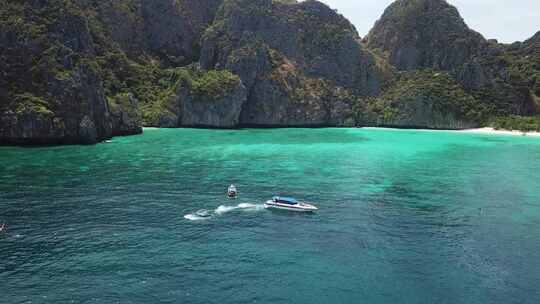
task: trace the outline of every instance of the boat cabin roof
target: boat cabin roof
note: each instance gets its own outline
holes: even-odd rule
[[[296,199],[288,197],[279,197],[277,196],[272,199],[276,202],[288,204],[294,205],[299,203],[298,202]]]

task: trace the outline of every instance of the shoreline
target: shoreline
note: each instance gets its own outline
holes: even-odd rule
[[[104,143],[110,143],[114,138],[121,137],[126,137],[140,135],[144,134],[144,131],[153,131],[163,129],[190,129],[213,130],[234,130],[257,129],[285,129],[289,128],[304,129],[319,129],[323,128],[340,129],[355,129],[378,130],[406,131],[425,132],[443,132],[461,134],[497,136],[510,136],[533,137],[540,137],[540,132],[536,131],[525,132],[521,131],[500,129],[499,130],[489,127],[466,129],[461,130],[443,129],[433,129],[386,127],[293,127],[259,128],[239,128],[235,129],[201,128],[190,128],[186,127],[172,128],[146,127],[142,127],[143,132],[137,134],[123,135],[119,135],[91,144],[70,143],[66,144],[52,143],[46,144],[38,141],[24,144],[19,144],[0,142],[0,147],[11,147],[34,148],[79,145],[92,145]]]
[[[540,132],[532,131],[526,132],[522,131],[512,130],[499,129],[499,130],[489,127],[484,127],[486,128],[482,128],[470,129],[456,131],[461,133],[476,134],[500,135],[524,136],[536,137],[540,137]]]
[[[493,135],[504,135],[532,137],[540,137],[540,132],[534,131],[525,132],[523,131],[501,129],[497,129],[490,127],[475,128],[458,130],[448,129],[424,129],[420,128],[378,127],[328,127],[326,128],[347,129],[355,129],[378,130],[414,131],[429,132],[448,132],[466,134]],[[241,130],[247,128],[227,129],[219,129],[214,128],[210,129],[206,128],[197,128],[181,127],[179,128],[171,128],[174,129],[197,129],[220,130]],[[297,128],[314,129],[319,129],[322,127],[276,127],[275,129]],[[158,130],[163,128],[155,127],[143,127],[143,130]],[[274,129],[269,127],[270,128],[252,128],[255,129]],[[166,129],[172,129],[170,128],[165,128]]]
[[[477,128],[459,130],[431,129],[418,129],[396,128],[370,127],[363,127],[363,129],[378,130],[397,130],[412,131],[435,132],[448,132],[464,134],[494,135],[503,135],[533,137],[540,137],[540,132],[532,131],[527,132],[514,130],[497,129],[489,127]]]

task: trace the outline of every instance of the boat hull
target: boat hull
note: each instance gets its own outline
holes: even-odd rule
[[[272,201],[269,201],[264,204],[264,207],[267,209],[283,210],[297,212],[313,212],[319,209],[314,206],[307,204],[289,205],[276,203]]]

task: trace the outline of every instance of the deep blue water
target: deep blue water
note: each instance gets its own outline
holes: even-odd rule
[[[224,131],[210,130],[147,130],[143,136],[116,138],[111,142],[97,145],[36,148],[0,148],[0,222],[7,222],[8,230],[0,234],[0,303],[389,303],[540,303],[540,138],[478,135],[438,132],[350,129],[297,129]],[[288,195],[314,202],[321,210],[311,215],[267,211],[261,204],[275,194]],[[232,202],[224,195],[230,182],[239,186],[240,198]],[[209,218],[197,217],[198,210],[207,211]]]

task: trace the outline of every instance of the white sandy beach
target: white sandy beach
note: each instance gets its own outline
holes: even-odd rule
[[[493,128],[487,127],[483,128],[479,128],[460,130],[447,130],[425,129],[406,129],[392,128],[370,127],[363,127],[363,129],[378,130],[396,130],[411,131],[411,130],[427,132],[453,132],[467,134],[472,134],[495,135],[502,135],[523,136],[540,137],[540,132],[528,132],[505,130],[497,130]]]
[[[497,130],[493,128],[486,127],[486,128],[469,129],[465,130],[460,130],[456,132],[465,133],[483,134],[502,135],[506,135],[525,136],[531,136],[540,137],[540,132],[524,132],[520,131],[502,130]]]
[[[523,136],[540,137],[540,132],[527,132],[507,130],[501,130],[503,129],[498,130],[489,127],[479,128],[460,130],[447,130],[425,129],[404,129],[396,128],[374,127],[362,127],[362,129],[381,130],[395,130],[412,131],[410,130],[429,132],[449,132],[466,133],[473,134],[496,135],[504,135]],[[161,129],[156,127],[143,127],[143,130],[156,130]]]

